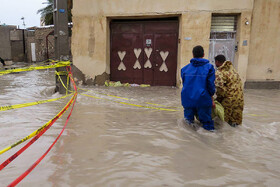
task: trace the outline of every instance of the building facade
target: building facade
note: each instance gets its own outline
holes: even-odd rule
[[[1,41],[0,50],[0,57],[7,61],[18,62],[40,62],[49,59],[54,58],[54,36],[50,34],[53,30],[53,26],[44,28],[45,27],[39,28],[35,27],[26,29],[19,29],[15,26],[0,26],[0,43]]]
[[[25,60],[25,41],[24,43],[26,31],[25,33],[25,31],[21,29],[17,29],[17,26],[7,25],[0,25],[0,57],[5,60],[9,61],[20,62],[24,62]]]
[[[192,48],[197,45],[202,45],[205,50],[205,57],[213,63],[214,56],[218,54],[224,54],[228,60],[231,60],[248,87],[265,83],[271,83],[279,87],[280,75],[280,63],[276,53],[280,50],[279,24],[280,20],[280,0],[175,0],[171,1],[165,0],[132,0],[128,1],[124,0],[105,1],[95,0],[73,1],[73,24],[72,47],[73,63],[84,76],[86,81],[96,84],[103,84],[106,79],[117,81],[141,84],[147,84],[163,86],[181,86],[180,69],[187,64],[192,57]]]

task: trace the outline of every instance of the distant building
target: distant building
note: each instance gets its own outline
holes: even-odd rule
[[[214,56],[218,54],[224,54],[236,67],[247,87],[264,87],[279,88],[280,76],[280,66],[278,54],[280,50],[280,25],[280,0],[172,0],[151,1],[147,0],[117,0],[111,1],[86,0],[82,1],[74,1],[73,8],[73,24],[72,51],[74,64],[84,75],[94,83],[102,84],[107,79],[124,82],[165,86],[180,86],[180,69],[187,64],[192,57],[192,48],[197,45],[203,45],[207,57],[213,63]]]
[[[55,52],[54,43],[54,35],[53,33],[54,29],[54,25],[50,25],[48,26],[34,27],[28,28],[28,34],[29,32],[27,44],[28,48],[28,62],[40,62],[49,59],[54,59],[54,50]]]
[[[6,60],[17,62],[21,62],[25,61],[25,41],[24,43],[25,37],[25,31],[21,29],[17,29],[17,26],[9,25],[0,25],[0,57]]]

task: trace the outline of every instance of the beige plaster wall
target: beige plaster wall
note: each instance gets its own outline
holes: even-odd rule
[[[280,58],[279,54],[280,50],[280,0],[255,0],[255,3],[253,13],[253,17],[251,37],[250,51],[249,58],[249,62],[247,74],[247,80],[280,80]]]
[[[80,18],[74,17],[73,21],[75,25],[73,28],[72,43],[72,52],[74,64],[89,78],[95,78],[95,76],[100,75],[104,73],[106,68],[106,45],[106,18],[104,17],[95,18],[91,17],[85,17]]]
[[[208,11],[220,10],[218,11],[227,10],[243,10],[252,9],[254,0],[196,0],[151,0],[110,0],[82,0],[80,1],[74,1],[73,10],[74,16],[91,16],[109,14],[114,15],[135,14],[133,15],[140,14],[138,15],[149,14],[175,13],[179,13],[191,10]]]
[[[234,61],[235,67],[238,71],[243,83],[246,81],[247,77],[248,60],[249,54],[250,45],[251,27],[251,21],[252,11],[243,11],[240,15],[238,19],[238,23],[237,28],[238,26],[237,34],[238,50],[235,54],[235,59]],[[247,20],[249,24],[247,26],[245,23]]]
[[[177,80],[180,80],[180,72],[181,68],[188,64],[191,58],[193,58],[192,54],[192,50],[194,46],[200,45],[204,47],[205,53],[205,58],[208,58],[209,50],[209,40],[210,34],[211,20],[211,16],[212,16],[211,12],[202,12],[195,11],[191,12],[183,13],[181,17],[180,34],[180,44],[181,44],[178,49],[180,50],[180,56],[178,57],[178,61]],[[177,81],[177,86],[181,85],[179,81]]]
[[[172,0],[119,0],[109,1],[101,0],[85,0],[81,1],[74,1],[73,10],[73,23],[74,23],[72,39],[72,51],[74,64],[89,78],[93,79],[98,75],[105,73],[110,73],[110,60],[109,56],[110,32],[108,25],[110,19],[117,18],[146,17],[150,18],[155,17],[178,16],[180,21],[179,37],[180,41],[178,49],[178,62],[177,85],[180,85],[180,68],[187,64],[192,56],[192,48],[196,45],[202,45],[205,49],[206,58],[208,57],[209,45],[209,39],[212,13],[233,13],[240,14],[242,18],[243,14],[250,17],[250,14],[253,8],[254,0]],[[244,66],[247,70],[248,56],[248,50],[240,46],[240,55],[235,59],[242,64],[240,68]],[[240,32],[240,39],[248,39],[246,34],[250,31],[249,28],[241,27]],[[189,41],[185,38],[191,38]],[[245,76],[246,78],[246,69]]]

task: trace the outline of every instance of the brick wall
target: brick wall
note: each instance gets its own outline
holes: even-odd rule
[[[47,41],[46,36],[47,38],[48,34],[54,30],[54,27],[50,27],[46,28],[38,28],[35,30],[35,34],[36,52],[36,59],[38,62],[46,60],[49,58],[49,59],[53,59],[55,56],[54,50],[55,52],[54,45],[54,38],[53,34],[48,36],[48,50],[47,47]]]
[[[53,33],[51,33],[54,29],[53,25],[48,27],[43,27],[39,28],[35,27],[33,28],[29,28],[29,30],[26,39],[27,59],[28,63],[32,61],[31,54],[31,43],[35,43],[36,49],[36,62],[39,62],[44,61],[48,59],[54,59],[55,57],[55,44],[54,37]],[[47,40],[46,38],[48,35],[48,43],[47,45]],[[69,38],[69,39],[71,43],[71,38]],[[48,49],[47,47],[48,44]]]

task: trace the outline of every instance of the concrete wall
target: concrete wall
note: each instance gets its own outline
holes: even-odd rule
[[[12,59],[11,48],[10,35],[10,31],[17,28],[16,26],[6,26],[0,25],[0,57],[4,59],[5,60],[10,60]]]
[[[11,51],[11,60],[14,62],[24,62],[26,60],[25,57],[25,40],[24,33],[22,33],[26,31],[19,29],[13,29],[15,30],[11,30],[10,33]]]
[[[280,0],[255,0],[255,5],[254,5],[252,25],[251,40],[250,48],[249,63],[247,73],[247,81],[254,82],[258,81],[269,80],[280,81],[280,58],[279,54],[280,50]]]
[[[235,58],[235,63],[242,77],[245,81],[247,69],[249,52],[250,34],[250,26],[244,24],[245,19],[251,21],[251,16],[253,8],[254,0],[172,0],[174,1],[166,0],[116,0],[112,1],[96,0],[84,0],[82,1],[74,1],[73,18],[72,52],[74,65],[84,73],[88,79],[94,79],[105,72],[108,74],[110,73],[110,50],[109,52],[110,36],[109,23],[111,19],[118,18],[152,18],[159,17],[178,16],[180,21],[180,31],[179,35],[180,42],[178,50],[178,62],[177,85],[180,85],[180,78],[179,76],[180,68],[187,64],[192,56],[191,50],[196,45],[202,45],[205,49],[206,58],[208,57],[209,45],[209,39],[212,13],[231,14],[239,15],[239,26],[238,30],[239,50]],[[242,44],[245,39],[248,43],[247,47]],[[191,40],[185,40],[183,39],[190,36]]]
[[[3,59],[7,60],[11,60],[14,62],[21,62],[25,61],[25,50],[23,34],[23,30],[19,29],[18,30],[16,26],[0,26],[0,55]]]

